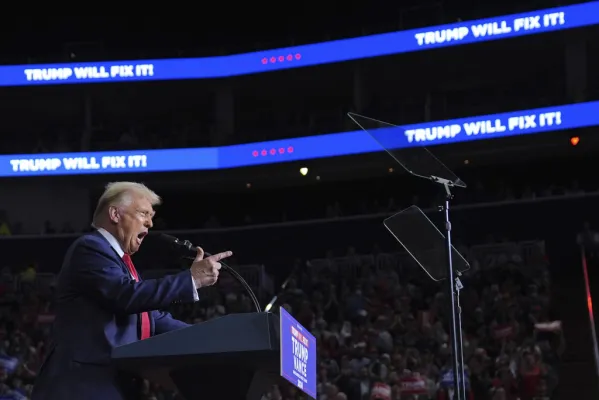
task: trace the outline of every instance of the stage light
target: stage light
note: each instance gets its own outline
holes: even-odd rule
[[[581,139],[577,136],[574,136],[570,138],[570,142],[572,146],[575,146],[579,144],[580,140]]]
[[[250,184],[252,183],[246,183],[246,188],[250,189],[252,185]]]
[[[300,168],[300,173],[304,176],[306,176],[308,173],[308,169],[307,167],[304,167]]]

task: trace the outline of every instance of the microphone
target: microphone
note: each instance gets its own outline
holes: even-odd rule
[[[194,260],[197,256],[197,248],[188,240],[183,241],[171,235],[163,233],[157,233],[153,235],[162,242],[168,244],[170,248],[179,254],[184,258]],[[237,271],[222,261],[220,261],[223,270],[227,271],[234,279],[238,281],[248,294],[253,303],[256,312],[261,312],[261,308],[258,300],[249,284],[246,281]],[[205,257],[210,257],[211,253],[204,252]]]
[[[166,234],[162,233],[157,233],[153,235],[165,243],[168,243],[170,248],[174,250],[177,253],[185,258],[194,260],[197,255],[197,250],[195,246],[188,240],[183,241],[171,235]],[[204,252],[205,256],[210,256],[211,254]]]
[[[296,265],[292,270],[291,272],[279,288],[279,293],[275,294],[271,300],[266,306],[264,310],[265,312],[269,312],[272,308],[278,301],[280,297],[282,297],[290,281],[294,278],[298,268]]]

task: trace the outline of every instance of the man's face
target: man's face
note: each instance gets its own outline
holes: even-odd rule
[[[153,225],[152,219],[155,213],[151,204],[146,198],[133,195],[130,202],[126,202],[124,206],[114,207],[110,207],[110,217],[113,223],[115,223],[117,232],[117,238],[122,247],[123,251],[128,254],[133,254],[138,251],[141,244],[148,231]]]

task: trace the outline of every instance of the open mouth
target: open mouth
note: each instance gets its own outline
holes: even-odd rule
[[[143,239],[144,239],[146,235],[147,237],[148,232],[143,232],[139,233],[137,237],[139,242],[141,243]]]

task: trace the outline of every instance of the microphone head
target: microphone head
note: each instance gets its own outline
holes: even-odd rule
[[[196,250],[190,241],[183,241],[171,235],[163,233],[156,232],[151,234],[156,240],[167,245],[167,246],[181,255],[188,256],[194,255],[195,258]]]

